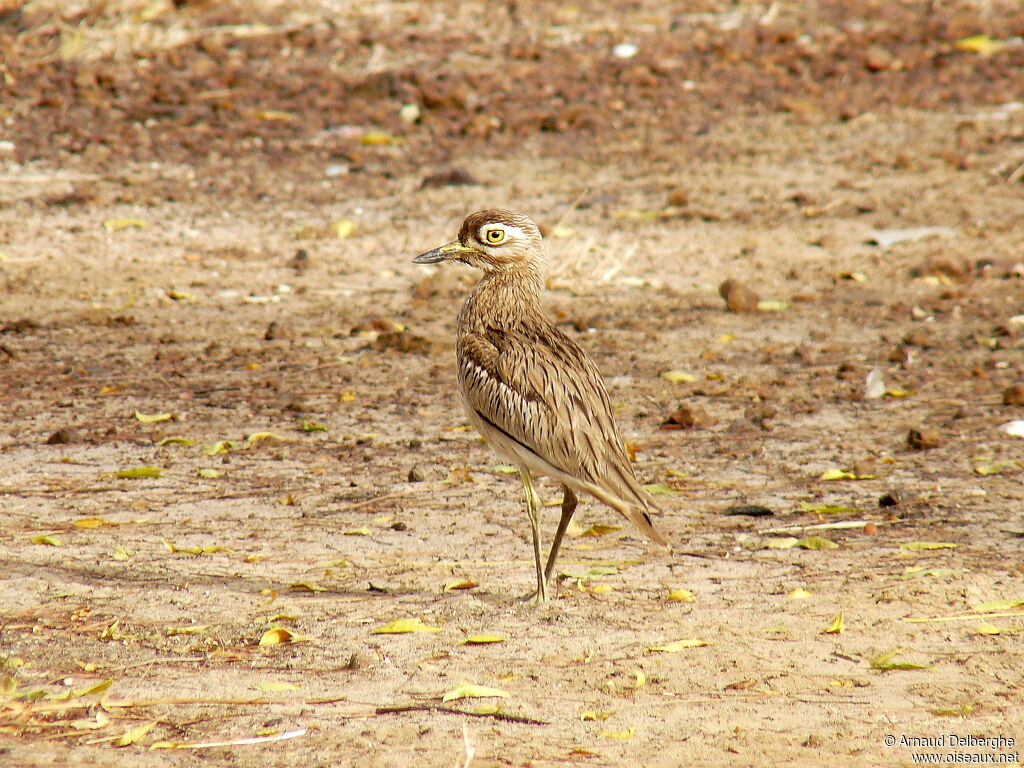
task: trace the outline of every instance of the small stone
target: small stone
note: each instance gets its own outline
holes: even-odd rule
[[[887,50],[877,45],[872,45],[867,48],[864,53],[864,63],[866,68],[870,71],[882,71],[894,68],[895,59]]]
[[[468,170],[460,167],[452,167],[452,168],[430,175],[423,179],[421,185],[421,189],[426,188],[435,188],[455,186],[471,186],[480,185],[480,181],[475,178]]]
[[[393,350],[403,353],[428,354],[432,351],[432,344],[427,338],[404,331],[380,332],[372,346],[379,351]]]
[[[909,332],[903,337],[902,344],[908,346],[915,346],[926,349],[933,346],[932,340],[927,332],[922,329],[914,329]]]
[[[863,532],[866,535],[875,535],[877,532],[877,526],[874,522],[869,522],[864,525]]]
[[[1007,388],[1003,393],[1003,405],[1018,406],[1024,405],[1024,383],[1018,383]]]
[[[666,198],[666,202],[669,207],[680,208],[685,208],[689,203],[689,195],[685,188],[678,187],[668,191]]]
[[[293,256],[287,265],[297,272],[302,272],[309,268],[311,261],[308,252],[304,249],[298,249]]]
[[[680,403],[672,412],[661,425],[661,429],[688,429],[701,428],[709,425],[711,420],[707,413],[698,407]]]
[[[934,448],[938,446],[940,442],[938,430],[913,428],[908,431],[906,439],[907,445],[914,450],[926,450]]]
[[[409,470],[408,477],[408,482],[424,482],[427,478],[426,472],[418,464]]]
[[[901,501],[899,493],[895,491],[888,491],[880,496],[877,503],[880,508],[887,508],[897,506],[899,506]]]
[[[81,441],[80,436],[76,428],[72,427],[66,427],[58,430],[49,436],[45,443],[50,445],[79,443]]]
[[[285,338],[286,334],[284,330],[277,321],[272,321],[267,328],[264,335],[264,339],[268,341]]]
[[[758,294],[738,281],[730,278],[720,284],[718,291],[721,297],[725,300],[727,311],[738,313],[755,312],[760,298]]]

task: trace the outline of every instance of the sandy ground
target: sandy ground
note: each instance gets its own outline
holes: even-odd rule
[[[1013,3],[885,3],[871,4],[636,3],[479,5],[466,3],[4,3],[0,166],[0,765],[462,766],[911,765],[917,751],[1013,759],[1024,739],[1023,443],[999,427],[1023,416],[1024,206],[1024,49],[1024,18]],[[412,266],[414,255],[452,238],[466,213],[493,205],[521,209],[543,224],[552,257],[548,310],[598,361],[643,483],[655,484],[673,554],[659,554],[597,501],[581,505],[548,606],[522,604],[534,576],[520,485],[468,428],[454,388],[454,319],[473,272]],[[772,303],[729,312],[717,289],[730,277]],[[953,44],[975,33],[1010,42],[988,56]],[[878,244],[893,229],[942,227],[928,237]],[[464,682],[504,694],[442,701]],[[431,631],[381,635],[376,629],[417,618]],[[426,178],[458,168],[472,185]],[[1015,744],[957,743],[954,738],[1015,738]],[[918,751],[906,740],[943,738],[943,746]],[[157,477],[118,476],[144,466]]]

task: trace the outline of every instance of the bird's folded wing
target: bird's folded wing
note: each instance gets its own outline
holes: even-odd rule
[[[625,501],[646,508],[654,506],[634,476],[613,419],[610,403],[598,368],[575,342],[552,325],[542,330],[492,331],[465,334],[459,341],[460,375],[468,404],[484,419],[567,475],[606,489]]]

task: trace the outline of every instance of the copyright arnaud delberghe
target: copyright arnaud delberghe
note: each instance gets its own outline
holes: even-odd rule
[[[985,737],[969,735],[943,734],[925,737],[889,734],[882,739],[886,747],[912,750],[910,754],[912,764],[974,764],[1007,765],[1020,763],[1020,752],[1015,750],[1016,740],[1012,737],[1001,736]]]

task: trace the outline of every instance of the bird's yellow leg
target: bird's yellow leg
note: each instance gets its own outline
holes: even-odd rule
[[[526,469],[521,469],[520,474],[523,484],[531,526],[537,582],[537,591],[526,599],[537,602],[548,602],[546,579],[541,558],[541,545],[538,513],[541,506],[539,497],[533,485],[531,475]]]
[[[544,572],[544,578],[545,584],[550,580],[562,539],[578,504],[578,499],[571,489],[563,484],[563,498],[561,508],[561,517],[553,541]]]

